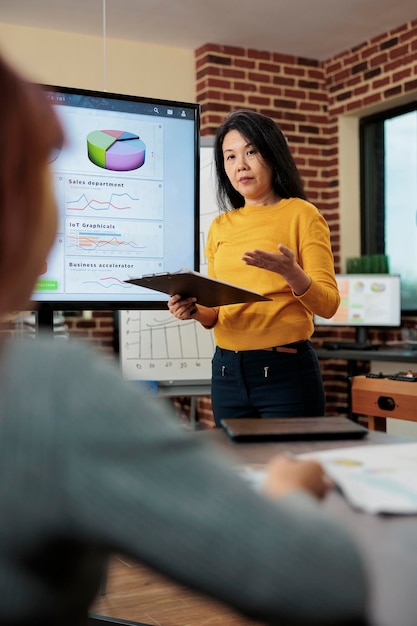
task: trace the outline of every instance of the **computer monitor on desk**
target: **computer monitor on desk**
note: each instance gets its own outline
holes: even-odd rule
[[[368,328],[393,328],[401,326],[401,295],[400,276],[387,274],[337,274],[336,279],[338,284],[341,300],[338,310],[332,318],[328,319],[315,315],[314,320],[315,326],[340,327],[353,327],[355,331],[355,340],[351,342],[341,342],[337,340],[322,343],[324,348],[347,349],[372,349],[373,345],[368,341]]]

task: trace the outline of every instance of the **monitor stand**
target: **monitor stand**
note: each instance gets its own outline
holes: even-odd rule
[[[47,309],[40,309],[36,311],[37,329],[37,333],[49,333],[53,335],[54,331],[54,311]]]
[[[356,328],[355,333],[355,344],[363,346],[369,346],[368,329],[368,328],[364,326],[361,326]]]
[[[355,328],[355,341],[339,341],[336,339],[333,341],[323,342],[323,348],[327,349],[336,350],[373,350],[378,349],[379,346],[376,344],[370,344],[368,336],[368,328],[363,326]]]

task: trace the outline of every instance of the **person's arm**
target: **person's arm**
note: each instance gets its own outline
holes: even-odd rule
[[[302,461],[284,456],[278,456],[271,461],[267,466],[265,480],[262,486],[262,491],[270,497],[274,498],[281,497],[287,494],[301,489],[309,492],[313,495],[320,499],[324,497],[332,484],[325,474],[321,465],[315,461]]]
[[[330,236],[328,224],[318,211],[314,209],[313,213],[308,214],[303,228],[302,243],[299,250],[293,250],[278,243],[277,252],[272,252],[256,249],[244,253],[242,260],[249,265],[254,265],[269,271],[281,274],[285,279],[291,288],[295,297],[312,312],[327,318],[331,317],[336,311],[340,302],[340,297],[334,273],[334,261],[330,241]]]

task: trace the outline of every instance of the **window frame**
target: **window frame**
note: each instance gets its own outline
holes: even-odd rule
[[[372,254],[385,254],[385,148],[384,125],[385,121],[411,112],[417,112],[417,101],[394,107],[359,119],[360,181],[360,229],[361,233],[360,244],[361,255]],[[415,309],[402,309],[402,316],[417,316],[417,308]]]

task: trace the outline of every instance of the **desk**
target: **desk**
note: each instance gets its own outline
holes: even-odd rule
[[[351,379],[358,374],[364,374],[358,368],[357,361],[380,362],[386,362],[410,364],[417,364],[417,350],[412,350],[384,347],[373,350],[352,350],[346,349],[332,350],[321,348],[315,348],[319,359],[336,360],[347,360],[347,377],[348,385],[347,389],[348,397],[348,414],[351,419],[356,419],[352,412],[351,389]]]
[[[341,495],[334,489],[323,502],[323,507],[351,531],[361,547],[367,563],[371,584],[371,626],[416,626],[417,619],[417,516],[376,516],[354,511]],[[393,443],[403,440],[399,438],[379,432],[370,432],[367,438],[361,441],[348,441],[265,443],[234,443],[220,430],[202,433],[199,435],[216,441],[220,445],[231,451],[239,460],[248,463],[265,463],[275,454],[290,450],[293,454],[340,447]]]
[[[417,350],[398,349],[396,348],[383,347],[373,350],[351,350],[347,349],[333,350],[318,348],[316,350],[318,357],[322,359],[342,359],[354,364],[355,361],[381,361],[390,362],[417,363]]]
[[[350,530],[361,547],[367,563],[371,585],[371,626],[415,626],[417,622],[417,516],[404,517],[398,516],[376,516],[354,511],[337,490],[331,492],[322,504],[325,510]],[[99,599],[94,609],[95,613],[106,613],[106,609],[113,608],[107,614],[164,626],[191,624],[195,626],[206,626],[217,624],[228,626],[261,626],[257,623],[250,621],[190,590],[184,590],[167,580],[163,581],[153,576],[138,586],[137,580],[123,584],[119,596],[112,591],[120,583],[109,574],[109,594]],[[295,442],[233,443],[221,429],[191,432],[189,436],[194,436],[214,442],[232,456],[236,463],[263,464],[276,454],[286,451],[300,453],[333,448],[399,442],[400,438],[377,432],[370,432],[366,439],[358,441]],[[119,611],[115,609],[116,605],[123,608]],[[155,585],[161,592],[156,594]]]
[[[386,431],[386,418],[417,422],[417,382],[406,382],[384,378],[369,378],[365,376],[354,376],[352,380],[351,392],[352,400],[352,409],[354,413],[368,416],[368,427],[373,430]]]

